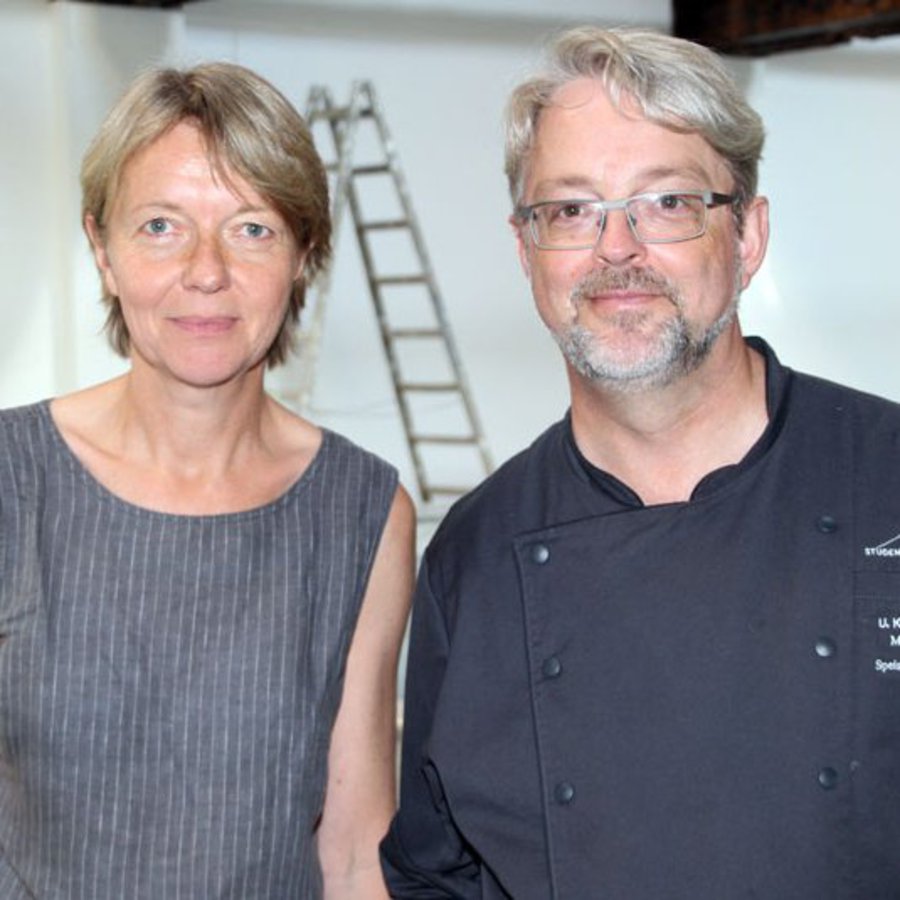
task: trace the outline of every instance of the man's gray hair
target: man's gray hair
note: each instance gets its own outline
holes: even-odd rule
[[[542,109],[553,104],[556,92],[567,83],[585,77],[599,79],[616,105],[626,98],[635,103],[648,120],[675,130],[699,134],[724,159],[735,180],[737,214],[756,193],[759,161],[765,137],[761,117],[750,107],[730,72],[713,51],[691,42],[649,30],[612,29],[584,26],[561,33],[548,48],[548,67],[522,83],[512,92],[506,112],[506,154],[505,167],[514,206],[521,204],[526,172]]]

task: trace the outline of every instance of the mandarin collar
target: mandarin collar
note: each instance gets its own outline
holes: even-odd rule
[[[790,369],[782,365],[769,345],[759,337],[746,337],[745,342],[762,356],[765,362],[766,396],[768,423],[764,431],[739,462],[721,467],[710,472],[701,479],[695,487],[689,502],[706,497],[720,490],[751,467],[769,451],[780,433],[786,416],[793,373]],[[644,505],[639,496],[625,483],[588,461],[575,443],[570,410],[566,414],[564,422],[564,438],[565,450],[578,475],[587,480],[617,504],[624,507],[640,507]]]

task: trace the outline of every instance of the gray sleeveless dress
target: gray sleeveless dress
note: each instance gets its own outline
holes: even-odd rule
[[[45,403],[0,413],[0,899],[193,900],[318,898],[322,893],[314,830],[323,802],[329,736],[339,702],[346,654],[371,565],[397,483],[396,471],[380,460],[327,430],[320,451],[302,477],[278,500],[250,512],[198,517],[156,513],[122,502],[97,483],[64,445]]]

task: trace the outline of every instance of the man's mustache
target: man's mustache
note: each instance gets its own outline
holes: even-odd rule
[[[571,293],[571,299],[576,304],[592,296],[610,291],[631,290],[662,295],[671,300],[676,307],[680,307],[680,296],[678,290],[672,282],[660,273],[648,268],[630,267],[626,268],[608,268],[593,270],[582,277],[575,285]]]

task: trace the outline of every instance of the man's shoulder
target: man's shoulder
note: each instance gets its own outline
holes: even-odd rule
[[[848,412],[858,417],[864,422],[872,424],[880,423],[888,427],[900,427],[900,403],[885,397],[814,375],[795,371],[793,375],[792,394],[792,409],[797,409],[801,414],[806,411],[813,413],[818,411],[809,407],[814,406],[821,410],[823,405],[839,412]]]
[[[791,384],[787,418],[788,431],[792,436],[786,446],[796,446],[798,441],[824,465],[826,459],[844,459],[844,473],[855,480],[856,490],[861,490],[861,481],[875,473],[886,497],[896,498],[900,485],[900,468],[897,464],[900,453],[900,404],[884,397],[813,375],[795,373]]]

